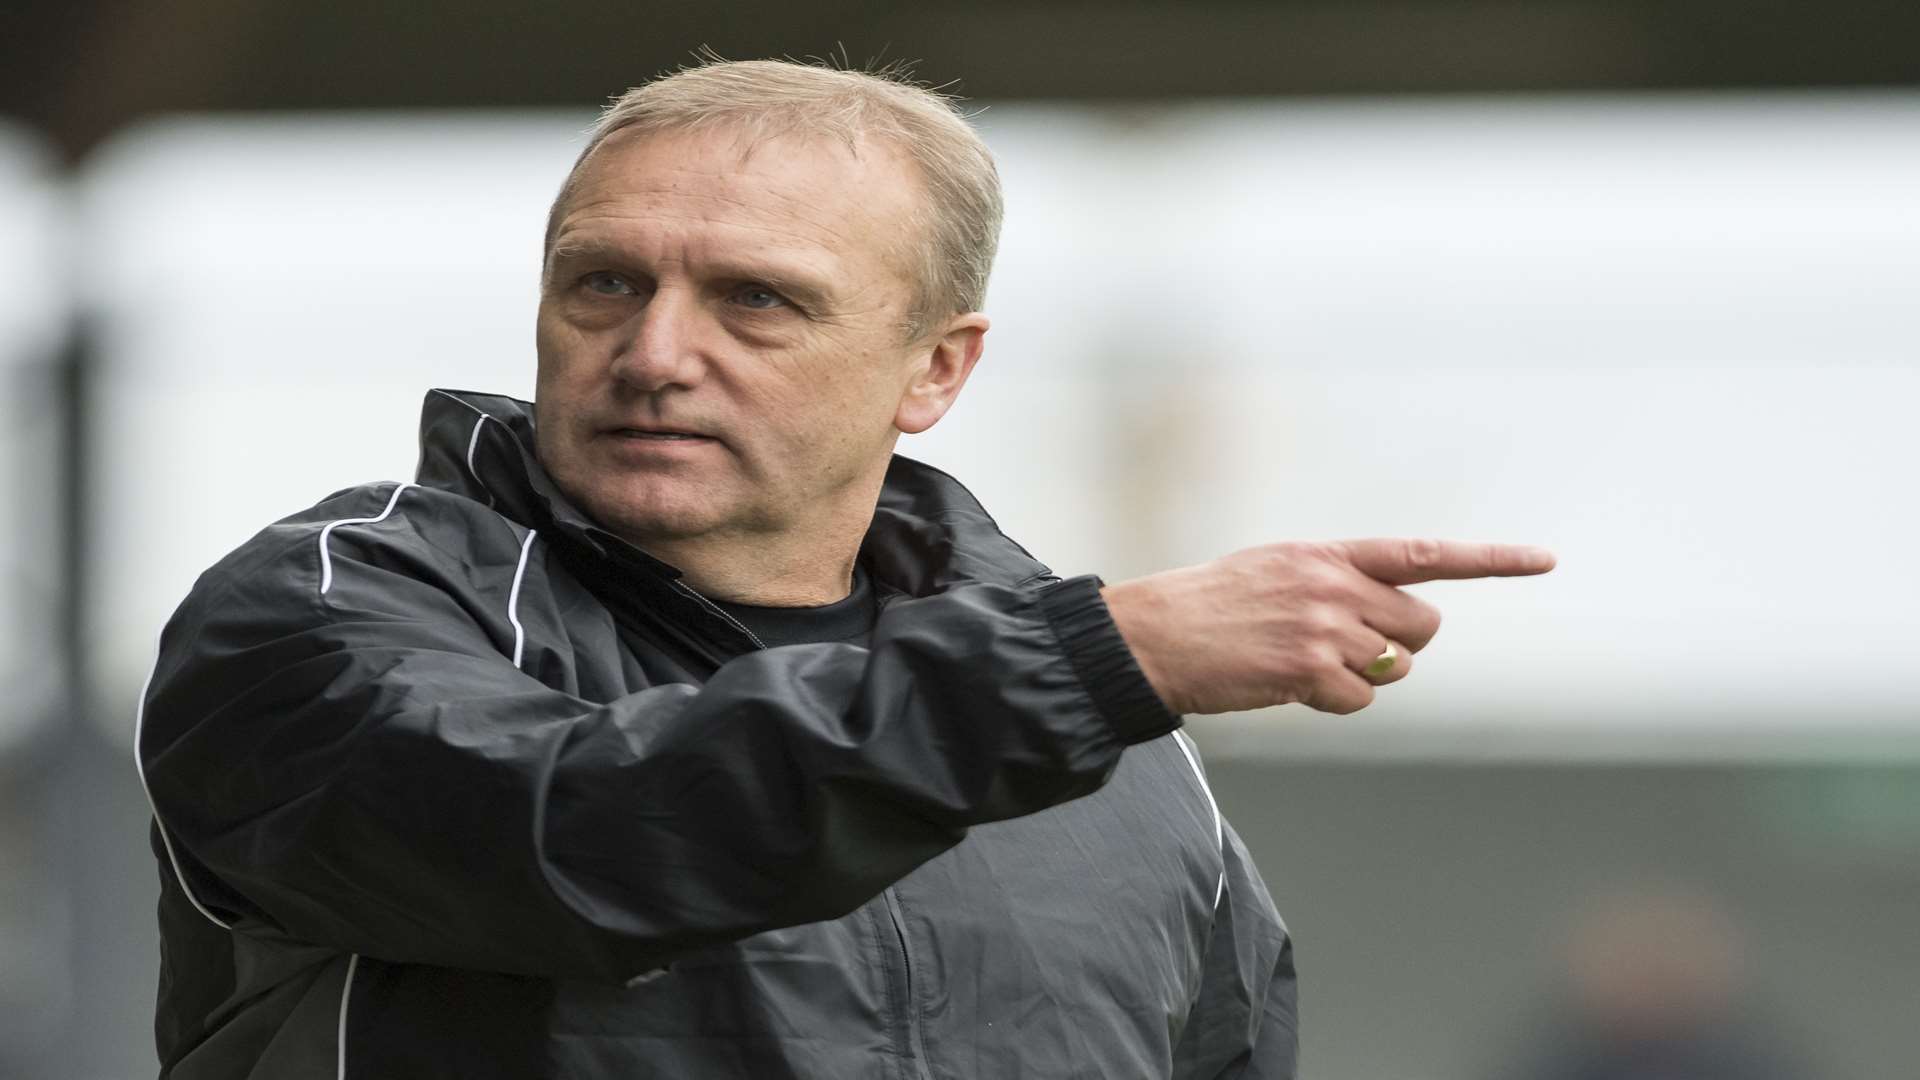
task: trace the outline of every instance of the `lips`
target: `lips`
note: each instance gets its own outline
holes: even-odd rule
[[[725,445],[715,437],[680,428],[647,426],[641,427],[620,426],[602,429],[599,436],[606,441],[601,444],[623,459],[652,461],[698,454],[702,448]]]
[[[619,427],[605,430],[605,434],[620,438],[676,440],[712,440],[712,436],[690,430],[667,427]]]

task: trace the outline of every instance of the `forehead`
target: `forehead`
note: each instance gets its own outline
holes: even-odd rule
[[[608,136],[581,165],[555,227],[555,247],[560,250],[582,242],[623,245],[658,242],[711,249],[710,254],[738,257],[765,251],[807,256],[851,270],[883,265],[898,273],[905,265],[897,256],[923,194],[917,170],[900,150],[880,140],[845,141],[801,134],[756,138],[736,128],[623,132]]]

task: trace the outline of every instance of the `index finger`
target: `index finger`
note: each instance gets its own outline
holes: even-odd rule
[[[1423,539],[1380,538],[1341,541],[1335,545],[1354,568],[1371,578],[1395,586],[1435,580],[1537,575],[1552,570],[1557,560],[1551,552],[1537,546]]]

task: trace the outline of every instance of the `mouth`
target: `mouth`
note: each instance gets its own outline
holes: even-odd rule
[[[717,438],[692,431],[663,427],[623,427],[604,429],[601,434],[604,443],[618,458],[636,463],[661,461],[703,456],[706,448],[724,445]]]
[[[621,439],[670,441],[714,441],[713,437],[693,432],[667,428],[647,428],[621,427],[607,430],[606,435]]]

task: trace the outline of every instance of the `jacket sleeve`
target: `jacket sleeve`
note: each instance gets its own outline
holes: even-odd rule
[[[843,644],[787,646],[728,661],[705,685],[663,684],[607,702],[588,701],[522,673],[489,626],[413,552],[338,539],[319,573],[310,532],[263,560],[207,575],[167,628],[144,702],[136,749],[168,853],[197,907],[234,930],[341,948],[383,959],[557,977],[630,980],[695,947],[843,914],[963,837],[968,825],[1023,815],[1092,792],[1107,779],[1124,748],[1177,725],[1140,675],[1089,577],[1032,588],[974,584],[888,606],[866,648]]]
[[[1201,991],[1176,1046],[1174,1075],[1182,1080],[1294,1080],[1298,1071],[1298,998],[1291,939],[1244,844],[1229,825],[1224,825],[1226,876],[1203,971]]]

